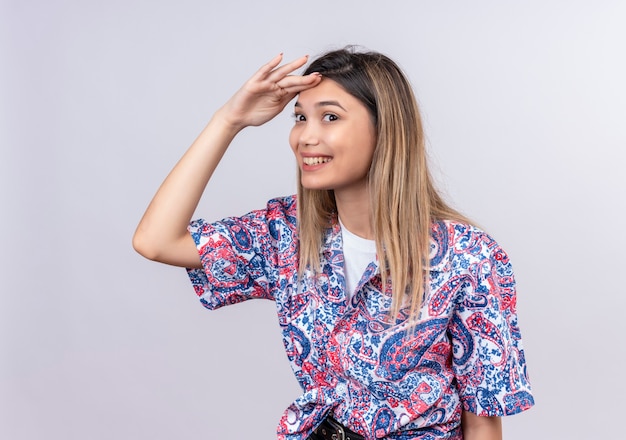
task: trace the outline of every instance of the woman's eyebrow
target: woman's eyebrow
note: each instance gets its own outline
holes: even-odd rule
[[[345,111],[348,111],[341,105],[340,105],[338,101],[321,101],[317,103],[316,102],[315,107],[334,106],[336,106],[340,108]],[[302,107],[300,103],[298,102],[297,102],[293,105],[296,107]]]

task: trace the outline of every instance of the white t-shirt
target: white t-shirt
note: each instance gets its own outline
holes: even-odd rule
[[[344,260],[344,272],[346,284],[346,296],[350,299],[355,290],[368,265],[376,260],[376,248],[375,241],[366,239],[358,236],[349,231],[339,219],[342,236]]]

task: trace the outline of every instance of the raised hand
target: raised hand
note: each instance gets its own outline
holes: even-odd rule
[[[302,76],[290,74],[307,63],[307,57],[303,57],[279,67],[283,55],[279,55],[256,72],[243,86],[211,119],[205,128],[176,165],[158,190],[139,224],[133,239],[133,245],[138,252],[148,258],[169,264],[188,267],[200,267],[200,262],[195,243],[187,231],[187,225],[197,206],[205,187],[232,140],[240,130],[247,126],[260,125],[268,121],[282,111],[286,104],[300,92],[317,85],[321,80],[321,75],[317,74]]]
[[[283,110],[287,103],[293,99],[299,92],[318,85],[321,80],[321,75],[316,73],[304,76],[290,74],[304,65],[309,57],[305,56],[278,67],[283,57],[281,53],[259,69],[217,113],[232,126],[239,129],[249,126],[258,126],[270,120]]]

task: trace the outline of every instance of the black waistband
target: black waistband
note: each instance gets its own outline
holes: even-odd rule
[[[331,417],[327,417],[316,429],[311,435],[308,440],[365,440],[364,437],[350,430],[335,420]]]

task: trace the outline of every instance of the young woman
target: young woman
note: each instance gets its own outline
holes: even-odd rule
[[[281,54],[260,69],[216,114],[160,187],[137,228],[133,243],[136,250],[149,259],[186,268],[203,305],[211,309],[253,298],[265,298],[275,301],[289,361],[304,393],[286,410],[278,426],[279,439],[502,439],[500,416],[517,413],[533,406],[515,310],[515,282],[507,255],[493,239],[446,205],[435,189],[427,167],[421,119],[412,89],[397,65],[384,55],[347,49],[329,52],[312,63],[301,77],[292,73],[307,62],[306,56],[281,66]],[[189,223],[208,181],[235,135],[245,127],[262,124],[273,118],[295,97],[295,122],[289,138],[299,169],[298,195],[269,200],[265,209],[211,223],[200,220]]]

